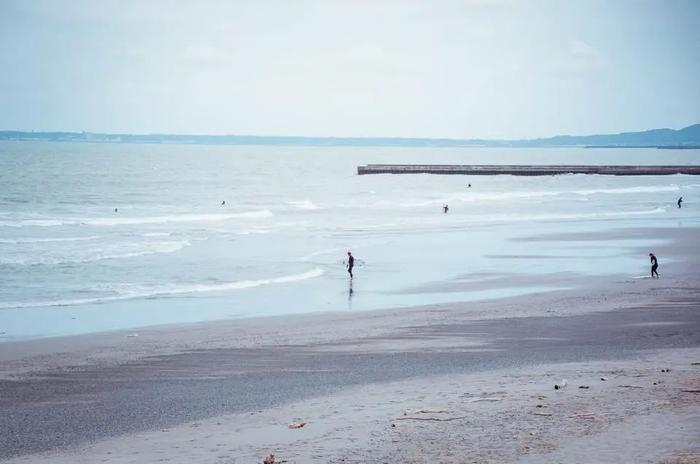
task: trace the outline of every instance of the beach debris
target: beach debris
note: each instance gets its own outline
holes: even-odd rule
[[[542,416],[549,417],[553,415],[551,413],[541,412],[534,412],[533,414],[538,416]]]
[[[440,417],[417,417],[405,416],[401,417],[395,418],[395,420],[413,420],[432,421],[445,422],[463,419],[467,419],[467,416],[447,417],[442,418]]]
[[[700,393],[700,389],[685,389],[687,390],[682,390],[682,392],[691,393]]]
[[[562,380],[562,381],[554,385],[554,389],[557,390],[564,389],[568,384],[567,380],[565,379]]]
[[[577,388],[582,389],[588,389],[591,388],[587,385],[581,385]]]
[[[581,413],[576,413],[571,416],[573,418],[580,418],[591,419],[595,419],[594,413],[588,412],[579,412]]]
[[[545,395],[537,395],[536,398],[541,401],[546,399],[548,397]]]
[[[668,373],[672,370],[669,368],[662,368],[661,371],[663,373]]]
[[[601,377],[600,380],[602,381],[606,381],[609,380],[605,377]]]
[[[409,415],[422,414],[446,413],[450,411],[444,409],[418,409],[416,410],[408,410],[403,412],[404,417],[405,416]]]
[[[486,402],[497,402],[503,400],[503,398],[474,398],[466,400],[467,403]]]
[[[396,418],[396,420],[414,420],[437,421],[449,421],[466,418],[466,416],[458,417],[416,417],[416,415],[425,414],[446,414],[450,412],[446,409],[432,409],[426,408],[424,409],[408,410],[403,412],[403,417]]]
[[[542,404],[538,404],[534,407],[539,408],[546,408],[547,406]]]
[[[288,424],[288,428],[293,429],[297,429],[302,428],[308,423],[304,422],[293,422]]]
[[[692,361],[691,366],[700,366],[700,362],[693,362]]]
[[[642,386],[634,385],[620,385],[619,388],[634,388],[639,389],[643,388]]]
[[[275,464],[275,459],[273,454],[270,454],[264,459],[263,464]]]

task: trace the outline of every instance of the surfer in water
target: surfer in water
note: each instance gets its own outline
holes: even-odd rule
[[[353,272],[352,272],[354,265],[354,258],[351,253],[352,252],[347,252],[348,257],[347,266],[347,270],[352,280],[353,276]]]
[[[659,279],[659,275],[657,271],[658,267],[658,262],[656,257],[654,253],[649,253],[650,260],[651,264],[651,278],[654,278],[655,275],[657,279],[658,277]]]
[[[443,210],[445,214],[448,212],[449,208],[447,204],[446,203],[443,207]]]
[[[222,201],[221,206],[225,206],[226,205],[226,201],[224,201],[226,200]]]
[[[682,207],[683,197],[680,197],[677,202],[678,208],[680,209]]]

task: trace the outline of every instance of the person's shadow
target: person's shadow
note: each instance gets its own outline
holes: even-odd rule
[[[351,279],[349,280],[348,299],[348,310],[351,310],[352,308],[352,300],[354,292],[353,287],[353,280]]]

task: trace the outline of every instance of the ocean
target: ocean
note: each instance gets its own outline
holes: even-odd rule
[[[608,149],[394,148],[92,144],[86,143],[0,142],[0,341],[128,329],[152,325],[325,311],[355,311],[492,298],[558,289],[549,275],[607,275],[646,276],[648,256],[631,252],[660,243],[641,243],[636,239],[556,241],[556,234],[601,232],[639,227],[692,227],[700,223],[700,178],[683,175],[626,177],[570,175],[548,177],[399,175],[356,175],[356,166],[369,163],[608,164],[698,164],[700,150]],[[356,257],[355,279],[351,282],[343,265],[348,250]],[[441,284],[455,280],[474,283],[472,291],[455,291]],[[676,200],[682,195],[685,207],[678,210]],[[523,284],[522,276],[542,276]],[[553,239],[521,240],[544,235]]]

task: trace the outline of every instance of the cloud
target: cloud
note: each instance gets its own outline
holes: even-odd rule
[[[609,63],[605,56],[597,49],[588,43],[579,40],[575,40],[570,42],[563,55],[554,61],[551,71],[555,74],[565,77],[583,77],[600,74],[606,71],[609,67]]]
[[[218,64],[226,61],[228,54],[226,50],[218,47],[189,45],[185,47],[182,52],[182,57],[187,61],[196,64]]]

